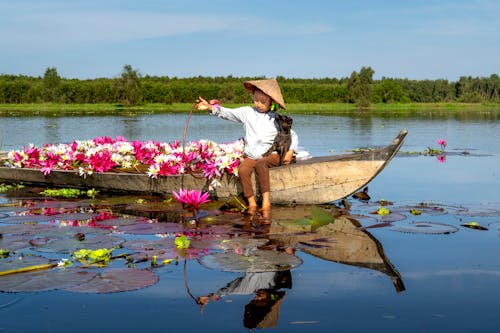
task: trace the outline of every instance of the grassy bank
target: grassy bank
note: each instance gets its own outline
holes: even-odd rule
[[[189,111],[193,105],[185,103],[161,104],[147,104],[130,107],[114,104],[62,104],[41,103],[37,104],[0,104],[0,116],[17,115],[48,115],[53,116],[69,114],[114,114],[118,112],[129,113],[139,113],[143,114],[154,113],[184,113]],[[500,104],[458,103],[410,103],[406,104],[373,104],[361,112],[380,113],[393,113],[426,112],[483,112],[500,111]],[[357,112],[358,110],[354,104],[342,103],[325,103],[321,104],[311,103],[288,103],[286,113],[295,114],[340,114],[344,113]],[[237,107],[242,105],[230,104],[225,104],[225,106],[232,107]]]

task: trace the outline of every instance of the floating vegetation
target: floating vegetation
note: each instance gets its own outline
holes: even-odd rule
[[[413,215],[417,215],[417,216],[422,214],[422,211],[418,209],[412,208],[411,207],[410,212]]]
[[[199,258],[198,261],[207,268],[231,272],[263,272],[287,270],[292,269],[302,264],[302,260],[297,256],[283,252],[275,251],[270,251],[256,250],[248,254],[241,254],[234,252],[228,252],[216,253]]]
[[[461,215],[471,217],[487,217],[500,216],[500,208],[498,208],[498,204],[488,203],[484,204],[481,204],[471,205],[465,208],[464,206],[462,210],[456,212],[456,215]]]
[[[412,215],[418,216],[423,214],[432,216],[446,214],[447,210],[442,206],[431,203],[424,203],[423,202],[413,205],[406,205],[394,207],[393,210],[394,212],[403,213],[409,213]]]
[[[367,147],[358,147],[350,150],[346,150],[346,152],[359,153],[367,152],[371,152],[371,151],[375,150],[375,148]]]
[[[471,221],[473,222],[462,223],[461,226],[466,227],[471,229],[482,230],[487,230],[489,229],[481,225],[477,222],[475,221]]]
[[[175,246],[180,249],[188,249],[190,246],[190,241],[185,235],[181,235],[177,237],[176,237],[174,241]]]
[[[425,156],[433,156],[442,155],[444,153],[443,150],[439,149],[437,149],[429,147],[425,150],[424,150],[422,154]]]
[[[421,222],[413,221],[409,222],[407,221],[405,222],[400,222],[396,224],[389,227],[388,229],[391,230],[406,233],[434,234],[448,234],[456,232],[460,229],[452,225],[442,223],[432,222]]]
[[[41,194],[41,195],[49,197],[75,198],[81,197],[82,196],[86,196],[91,198],[95,198],[98,193],[98,191],[94,189],[85,190],[81,190],[72,188],[64,188],[60,189],[47,189],[39,193]]]
[[[0,249],[0,256],[1,258],[5,258],[9,256],[10,255],[10,251],[9,249],[1,248]]]
[[[106,265],[111,261],[113,249],[100,248],[95,250],[87,249],[81,249],[73,253],[72,257],[76,260],[82,263],[91,264],[95,264]]]
[[[91,204],[84,201],[66,201],[62,199],[23,198],[11,205],[5,205],[5,215],[0,226],[0,246],[2,250],[0,258],[0,268],[7,277],[0,280],[0,291],[13,292],[28,292],[54,290],[101,293],[134,290],[154,284],[159,280],[154,270],[173,263],[178,263],[179,257],[191,260],[219,252],[224,248],[243,253],[242,246],[248,246],[248,251],[263,251],[261,266],[265,264],[266,252],[277,252],[273,250],[262,250],[256,248],[268,241],[255,240],[239,227],[238,223],[243,223],[243,214],[226,214],[219,225],[201,224],[197,226],[182,223],[182,218],[172,222],[158,222],[158,220],[112,212],[111,207],[125,207],[117,203],[107,204],[106,200],[96,201]],[[147,203],[139,204],[134,200],[135,210],[142,204],[147,211],[156,206],[168,212],[175,211],[174,217],[182,217],[179,205],[148,198]],[[320,208],[313,215],[315,223],[324,223],[319,213],[328,214]],[[198,211],[202,221],[209,221],[212,211]],[[277,263],[267,263],[268,267],[288,268],[286,262],[281,261]],[[51,259],[39,255],[33,256],[26,253],[47,254]],[[72,192],[67,192],[69,198]]]
[[[217,208],[225,203],[211,203],[209,209],[197,211],[199,221],[195,224],[191,223],[192,209],[184,209],[176,202],[153,197],[140,198],[128,196],[121,201],[117,198],[84,199],[39,197],[14,199],[3,205],[0,224],[0,292],[29,292],[53,290],[65,290],[77,292],[108,293],[140,289],[159,282],[157,272],[167,265],[178,264],[179,259],[196,260],[207,268],[232,272],[266,272],[292,269],[301,265],[302,261],[294,252],[298,250],[331,261],[349,263],[352,259],[357,265],[365,259],[367,249],[376,256],[377,246],[367,230],[383,227],[395,231],[426,234],[446,234],[458,231],[458,227],[434,222],[418,222],[395,223],[411,215],[417,218],[449,213],[481,212],[475,208],[468,210],[460,206],[424,203],[399,205],[383,200],[377,201],[375,212],[373,203],[359,201],[353,205],[345,205],[343,209],[326,206],[275,207],[270,225],[262,226],[250,216],[229,210],[224,212]],[[360,225],[365,219],[374,222],[367,226]]]
[[[13,190],[23,189],[25,186],[22,184],[9,184],[1,183],[0,186],[0,193],[4,193],[8,191]]]
[[[388,215],[392,212],[387,208],[385,207],[381,207],[376,211],[372,212],[372,214],[377,214],[383,217]]]
[[[63,288],[66,290],[75,292],[92,293],[111,293],[129,291],[140,289],[156,284],[158,281],[158,276],[148,269],[139,269],[128,268],[124,269],[116,269],[104,271],[97,275],[96,275],[82,283],[75,284],[74,286]]]
[[[38,292],[56,290],[62,290],[76,286],[84,283],[96,276],[97,273],[89,270],[71,268],[67,269],[53,268],[54,269],[41,270],[23,273],[21,274],[12,274],[1,278],[0,286],[2,291],[7,292]]]

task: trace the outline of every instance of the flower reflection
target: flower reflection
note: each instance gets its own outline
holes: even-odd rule
[[[446,156],[444,155],[439,155],[436,157],[438,162],[441,163],[445,163],[446,161]]]

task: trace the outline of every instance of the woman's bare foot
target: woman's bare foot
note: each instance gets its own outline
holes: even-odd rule
[[[248,206],[246,211],[245,213],[249,215],[255,215],[257,211],[257,206]]]
[[[265,192],[263,193],[262,194],[262,211],[268,211],[271,209],[270,194],[269,192]]]
[[[257,206],[256,200],[254,196],[250,196],[252,197],[248,197],[247,200],[248,204],[248,208],[252,208],[250,207],[256,208]]]

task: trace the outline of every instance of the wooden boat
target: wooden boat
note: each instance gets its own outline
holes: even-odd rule
[[[384,148],[356,153],[318,157],[314,157],[289,165],[277,167],[270,170],[271,193],[272,202],[278,204],[320,204],[332,202],[348,196],[361,189],[380,173],[397,153],[402,145],[408,131],[402,130],[390,144]],[[0,167],[0,182],[53,187],[85,188],[111,192],[132,193],[168,194],[181,188],[207,190],[210,183],[207,179],[200,175],[178,175],[154,178],[142,173],[112,172],[98,173],[84,177],[80,176],[77,171],[69,170],[53,170],[47,176],[37,169]],[[220,180],[220,186],[210,192],[217,198],[228,198],[241,194],[241,188],[237,177],[230,175],[223,175]]]

